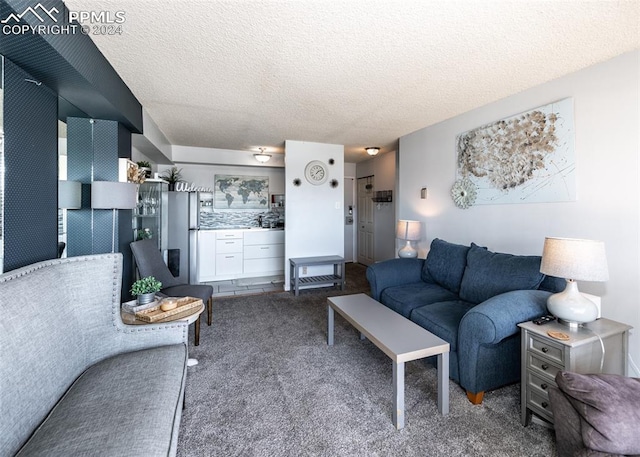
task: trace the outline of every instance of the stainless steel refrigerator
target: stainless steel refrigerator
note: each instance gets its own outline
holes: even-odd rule
[[[195,192],[178,192],[170,191],[168,212],[169,218],[169,235],[168,239],[169,249],[169,264],[176,277],[183,283],[197,284],[198,273],[197,268],[197,260],[199,233],[202,225],[201,220],[201,212],[212,211],[212,197],[211,193]],[[171,264],[179,266],[177,271]]]

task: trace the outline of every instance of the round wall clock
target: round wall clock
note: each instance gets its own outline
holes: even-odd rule
[[[328,178],[328,171],[327,167],[323,162],[316,160],[311,161],[306,165],[304,174],[308,182],[314,185],[320,185],[324,183]]]

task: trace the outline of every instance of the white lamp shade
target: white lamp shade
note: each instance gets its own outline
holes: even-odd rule
[[[421,239],[421,222],[417,221],[409,220],[399,220],[397,226],[396,237],[400,239],[412,241],[416,241]]]
[[[58,181],[58,208],[71,209],[81,209],[81,183],[76,181]]]
[[[600,241],[564,238],[556,238],[546,237],[544,244],[540,271],[545,274],[562,278],[583,281],[605,281],[609,279],[604,243]]]
[[[94,209],[134,209],[137,205],[137,201],[136,184],[127,182],[93,181],[91,191],[91,207]]]

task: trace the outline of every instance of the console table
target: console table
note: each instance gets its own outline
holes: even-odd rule
[[[343,257],[337,256],[318,256],[316,257],[310,257],[290,258],[290,286],[293,291],[295,296],[299,296],[299,287],[302,285],[317,284],[323,284],[340,285],[342,290],[345,290],[345,262]],[[333,265],[333,275],[321,275],[300,277],[300,269],[304,267],[315,266],[320,266],[323,265]]]

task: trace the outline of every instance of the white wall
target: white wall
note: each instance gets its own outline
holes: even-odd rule
[[[436,237],[458,243],[467,244],[473,241],[494,251],[541,255],[545,235],[604,240],[606,247],[610,277],[607,283],[580,283],[580,290],[602,296],[602,316],[634,326],[630,340],[630,351],[636,366],[640,363],[640,248],[639,244],[640,184],[639,159],[640,141],[639,50],[616,57],[609,61],[563,77],[400,138],[398,217],[421,220],[427,224],[421,245],[421,257],[425,256],[429,243]],[[466,210],[457,209],[449,195],[454,182],[456,166],[455,138],[460,132],[567,97],[574,97],[577,183],[577,202],[494,205],[478,205]],[[422,186],[428,186],[428,200],[420,200],[419,191]]]
[[[396,168],[397,155],[396,151],[391,151],[377,156],[357,164],[357,177],[360,178],[370,176],[374,176],[374,191],[393,190],[393,203],[389,204],[376,204],[374,211],[374,261],[378,262],[396,257],[397,250],[395,244],[396,207],[397,191],[397,166]]]
[[[284,194],[284,169],[280,168],[256,166],[255,167],[243,166],[212,165],[202,164],[193,164],[176,162],[174,166],[181,170],[181,174],[184,181],[192,184],[197,187],[205,187],[214,188],[214,177],[219,174],[228,175],[259,176],[267,176],[269,179],[269,194]],[[167,165],[158,165],[158,172],[161,174],[166,170],[172,167]]]
[[[253,155],[259,151],[246,151],[210,148],[172,145],[171,149],[173,162],[188,163],[196,163],[261,167],[284,167],[284,154],[264,151],[272,155],[270,160],[264,164],[257,162]]]
[[[285,145],[285,193],[286,197],[285,216],[286,223],[285,238],[285,290],[289,290],[289,258],[315,256],[344,255],[344,226],[343,221],[344,179],[344,146],[338,145],[286,140]],[[311,185],[304,177],[304,169],[310,160],[319,160],[327,164],[330,158],[334,160],[334,165],[328,165],[329,173],[329,180],[321,185]],[[308,275],[324,273],[327,269],[318,267],[313,269],[309,268]],[[339,183],[338,187],[332,188],[329,184],[330,179],[337,179]],[[293,179],[301,179],[301,186],[294,186]]]

